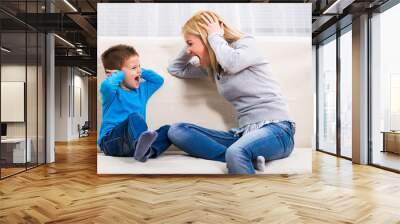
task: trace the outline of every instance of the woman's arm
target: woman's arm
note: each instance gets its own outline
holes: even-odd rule
[[[207,30],[208,36],[208,41],[216,56],[218,63],[223,69],[226,73],[235,74],[253,65],[263,61],[263,59],[258,52],[255,43],[254,38],[247,36],[243,37],[235,42],[235,47],[231,47],[228,43],[224,38],[224,26],[223,22],[219,21],[217,17],[212,14],[205,13],[201,16],[203,21],[199,25]]]
[[[185,48],[181,50],[178,56],[170,62],[167,69],[170,74],[179,78],[199,78],[206,77],[207,75],[207,71],[199,66],[198,64],[193,63],[191,55],[187,54],[186,50],[186,46]]]
[[[255,39],[249,36],[246,36],[239,40],[235,44],[235,48],[231,47],[228,43],[223,37],[222,33],[219,32],[215,32],[208,35],[208,40],[212,49],[213,49],[216,56],[218,62],[225,71],[231,74],[237,73],[251,66],[261,62],[263,59],[258,52],[255,45]]]

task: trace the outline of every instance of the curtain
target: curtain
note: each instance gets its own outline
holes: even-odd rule
[[[256,36],[289,36],[310,37],[311,33],[311,3],[305,3],[286,4],[278,3],[271,4],[261,3],[151,3],[98,3],[98,36],[124,36],[147,37],[172,37],[181,36],[181,27],[194,13],[200,10],[211,10],[222,16],[230,25],[243,32]]]

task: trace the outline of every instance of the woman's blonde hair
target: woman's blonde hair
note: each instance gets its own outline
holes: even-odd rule
[[[210,11],[199,11],[194,15],[183,25],[182,30],[183,35],[188,33],[199,37],[207,49],[209,54],[210,66],[208,72],[213,75],[220,70],[215,54],[209,43],[207,38],[208,36],[206,29],[199,25],[199,23],[205,24],[202,19],[201,15],[205,13],[214,15],[218,19],[218,23],[223,23],[224,34],[223,36],[225,40],[229,43],[239,40],[244,34],[233,28],[226,23],[223,18],[214,12]]]

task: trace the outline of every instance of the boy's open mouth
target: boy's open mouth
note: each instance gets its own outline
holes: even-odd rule
[[[138,77],[135,77],[135,79],[138,83],[140,80],[140,76],[136,76]]]

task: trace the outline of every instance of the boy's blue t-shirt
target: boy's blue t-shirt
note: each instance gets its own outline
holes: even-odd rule
[[[103,118],[98,139],[98,144],[100,145],[103,137],[111,131],[115,127],[122,122],[126,120],[131,113],[135,112],[141,115],[146,120],[146,105],[151,95],[161,87],[164,81],[163,77],[151,70],[141,68],[141,77],[142,79],[138,88],[133,90],[128,91],[121,88],[120,85],[126,75],[121,71],[117,71],[103,81],[100,87],[100,91],[102,99],[102,108]]]

